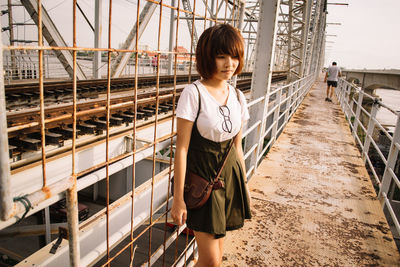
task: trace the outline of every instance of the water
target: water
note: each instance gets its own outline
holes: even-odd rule
[[[391,108],[396,111],[400,111],[400,90],[382,89],[376,89],[375,92],[382,100],[383,103]],[[393,130],[396,123],[397,117],[392,112],[387,109],[383,107],[381,107],[378,112],[377,115],[377,120],[384,126],[389,129]]]

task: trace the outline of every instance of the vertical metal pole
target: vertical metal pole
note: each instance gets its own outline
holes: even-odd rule
[[[382,197],[382,193],[385,193],[387,196],[390,186],[390,185],[393,179],[388,169],[391,168],[394,172],[396,162],[399,152],[395,145],[396,143],[400,143],[400,114],[398,114],[397,118],[396,127],[394,132],[392,141],[387,162],[383,176],[381,185],[378,196],[380,197],[380,200],[383,205],[385,203],[383,198]]]
[[[77,179],[75,171],[75,162],[76,140],[76,116],[77,94],[77,51],[73,49],[73,76],[72,74],[73,82],[73,123],[72,152],[72,177],[74,178],[74,182],[71,188],[67,189],[66,194],[67,221],[68,227],[69,252],[70,266],[78,267],[80,264],[80,254],[79,231],[78,201],[77,192]],[[77,47],[76,40],[76,29],[77,25],[76,20],[76,0],[73,0],[73,47]]]
[[[362,158],[364,162],[365,165],[366,161],[366,157],[367,158],[370,145],[373,133],[375,126],[375,120],[377,112],[378,112],[379,106],[377,103],[373,103],[371,110],[368,126],[366,136],[363,147],[362,154]]]
[[[95,48],[100,48],[101,46],[102,23],[101,18],[102,18],[103,0],[95,0],[95,35],[94,42]],[[96,79],[100,79],[101,77],[100,67],[101,65],[101,51],[94,51],[93,70],[93,78]],[[98,197],[98,183],[94,183],[96,184],[93,184],[93,200],[96,201]]]
[[[169,46],[169,51],[173,51],[177,52],[177,46],[176,48],[175,46],[176,50],[174,48],[175,30],[174,32],[175,26],[175,11],[174,9],[170,9],[171,14],[170,17],[170,27]],[[174,55],[170,53],[168,56],[168,75],[172,75],[173,71],[173,67]],[[175,0],[171,0],[171,6],[175,6]]]
[[[363,93],[361,92],[359,92],[357,104],[356,109],[354,124],[354,134],[353,132],[355,139],[358,133],[358,121],[360,118],[361,108],[363,100]]]
[[[291,84],[288,89],[288,98],[286,104],[286,112],[284,118],[285,118],[284,121],[285,124],[289,121],[290,113],[292,102],[293,86],[293,84]]]
[[[13,26],[12,9],[12,5],[11,0],[8,0],[8,12],[9,29],[10,35],[9,39],[10,43],[10,47],[14,45],[14,31]],[[11,60],[11,79],[14,79],[14,75],[18,74],[20,72],[17,72],[16,59],[15,52],[14,50],[10,50]]]
[[[240,7],[239,14],[239,18],[238,29],[241,33],[242,32],[244,23],[245,4],[245,1],[243,1],[239,3]],[[232,79],[232,84],[235,88],[236,87],[237,81],[237,75],[235,75]]]
[[[100,48],[101,46],[102,23],[101,19],[102,17],[102,8],[103,0],[95,0],[95,28],[94,47],[96,48]],[[96,79],[100,79],[101,77],[100,67],[101,65],[101,51],[94,51],[93,70],[93,78]],[[97,187],[97,184],[93,185]]]
[[[289,83],[293,81],[292,68],[292,46],[293,38],[292,40],[293,30],[293,1],[296,1],[294,0],[289,0],[288,3],[289,7],[288,16],[288,38],[287,61],[286,63],[287,67],[287,83]]]
[[[278,8],[281,0],[273,0],[269,1],[261,1],[257,35],[257,41],[254,73],[253,71],[251,99],[252,100],[265,96],[265,99],[251,108],[250,115],[250,119],[247,125],[252,125],[261,120],[262,122],[258,128],[250,133],[246,139],[245,151],[248,151],[254,144],[258,144],[256,151],[250,155],[247,161],[246,169],[250,169],[253,165],[255,170],[257,166],[257,160],[259,152],[262,151],[263,139],[261,138],[265,130],[265,118],[268,108],[269,95],[273,66],[273,58],[276,40],[277,25],[278,19]]]
[[[76,267],[80,267],[80,254],[79,231],[79,222],[77,206],[78,205],[76,181],[71,189],[70,187],[66,192],[66,203],[68,218],[68,230],[69,252],[70,266]]]
[[[323,7],[322,2],[323,1],[317,1],[315,8],[315,12],[314,17],[313,24],[312,28],[313,30],[311,41],[311,47],[309,52],[309,56],[306,58],[310,60],[306,62],[310,64],[307,65],[307,70],[308,68],[307,74],[309,74],[313,72],[313,68],[316,56],[317,51],[317,47],[318,41],[320,20]]]
[[[139,29],[140,7],[140,0],[137,1],[136,18],[136,24],[135,53],[135,60],[134,85],[133,89],[134,97],[134,103],[133,107],[135,112],[133,123],[132,142],[132,149],[133,153],[132,158],[132,177],[131,200],[131,220],[130,239],[131,243],[133,240],[134,224],[135,208],[134,210],[135,205],[134,201],[135,197],[136,170],[136,140],[137,112],[136,114],[137,108],[137,102],[138,96],[137,92],[138,88],[138,82],[139,60],[138,56],[139,34]],[[134,254],[134,248],[133,243],[130,247],[130,265],[128,266],[133,266]],[[178,13],[179,16],[179,10]]]
[[[45,211],[44,215],[45,223],[45,238],[46,244],[49,244],[51,241],[51,231],[50,216],[49,207],[45,207],[44,211]]]
[[[281,104],[281,100],[282,90],[280,90],[276,93],[275,106],[276,108],[273,115],[273,123],[275,123],[272,129],[271,137],[272,141],[273,139],[272,144],[276,141],[277,137],[277,130],[279,125],[279,119]]]
[[[212,19],[216,19],[217,18],[217,14],[216,13],[214,17],[214,15],[213,11],[214,13],[215,0],[211,0],[211,6],[210,8],[211,12],[210,16]],[[213,22],[214,21],[210,21],[209,23],[209,27],[211,27]],[[217,7],[218,9],[218,6]]]
[[[6,103],[4,83],[4,77],[3,64],[0,64],[0,208],[1,220],[5,220],[9,218],[12,212],[13,204],[10,187],[10,173],[9,154],[8,139],[7,128],[6,107]],[[3,48],[0,54],[0,62],[3,63]],[[1,35],[0,40],[1,42]]]
[[[303,22],[305,23],[303,27],[303,31],[302,40],[303,46],[301,54],[301,62],[300,73],[300,77],[303,77],[305,72],[306,56],[308,45],[308,40],[310,20],[310,16],[312,5],[313,0],[305,0],[307,1],[304,8],[303,18]]]

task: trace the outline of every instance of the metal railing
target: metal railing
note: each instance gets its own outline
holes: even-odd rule
[[[6,52],[3,56],[4,79],[9,83],[12,81],[21,80],[37,80],[39,76],[39,65],[37,53],[32,53],[29,55],[22,54],[13,56]],[[49,52],[44,54],[43,61],[43,71],[44,79],[68,79],[69,75],[68,74],[54,53]],[[139,75],[157,75],[157,64],[150,56],[144,56],[138,58],[138,69],[137,71]],[[195,62],[190,63],[188,54],[182,54],[187,59],[178,60],[176,66],[176,74],[188,74],[191,67],[192,73],[196,73]],[[91,78],[93,74],[93,56],[77,56],[77,64],[79,64],[87,77]],[[135,68],[136,60],[130,57],[120,77],[131,77],[135,75]],[[160,75],[170,74],[168,54],[165,57],[160,59],[159,65],[160,67]],[[102,78],[107,78],[107,56],[102,56],[102,63],[98,70]],[[111,64],[115,61],[112,59]]]
[[[268,101],[268,110],[264,115],[262,119],[257,121],[253,124],[247,126],[247,130],[243,134],[243,138],[246,138],[251,132],[256,130],[262,123],[262,120],[266,122],[265,130],[260,135],[260,139],[249,145],[250,149],[244,152],[245,161],[253,153],[257,153],[255,164],[247,166],[247,178],[250,179],[262,159],[275,142],[283,130],[286,125],[297,109],[310,89],[315,80],[315,74],[312,74],[286,85],[275,87],[271,87],[271,92],[269,92],[264,96],[255,99],[248,104],[249,109],[255,108],[255,105],[261,101]]]
[[[20,218],[48,208],[52,204],[65,197],[68,221],[68,239],[61,242],[55,254],[48,254],[49,248],[57,243],[46,230],[50,242],[38,252],[46,258],[32,256],[21,262],[19,266],[50,265],[65,266],[68,262],[72,266],[84,266],[97,264],[108,266],[123,253],[128,254],[130,264],[134,261],[135,246],[139,238],[148,237],[147,259],[143,266],[152,265],[161,258],[164,266],[167,248],[178,241],[185,226],[178,227],[171,232],[165,227],[161,243],[155,243],[151,229],[158,223],[167,224],[171,204],[170,181],[173,174],[173,158],[169,158],[164,170],[156,171],[158,151],[172,149],[176,133],[174,116],[177,93],[176,77],[181,69],[188,72],[191,81],[194,70],[193,32],[204,30],[208,24],[228,22],[239,28],[245,14],[243,1],[216,1],[216,5],[210,9],[207,1],[193,1],[193,10],[182,9],[181,1],[173,1],[169,4],[162,1],[139,0],[131,15],[135,13],[132,31],[136,38],[127,38],[133,45],[126,48],[114,48],[111,43],[112,26],[113,8],[117,9],[110,0],[108,7],[108,45],[101,47],[79,47],[77,40],[77,0],[70,1],[72,8],[73,41],[71,46],[63,46],[62,40],[55,40],[57,45],[45,45],[43,40],[51,31],[55,39],[57,31],[53,27],[40,0],[23,1],[37,25],[38,46],[3,46],[3,52],[29,52],[37,74],[38,92],[40,99],[40,119],[31,123],[40,127],[41,151],[37,153],[42,161],[10,173],[10,166],[7,135],[8,134],[4,85],[0,85],[0,130],[1,134],[0,143],[2,150],[0,157],[1,184],[0,189],[1,229],[16,223]],[[263,117],[245,128],[243,137],[249,146],[244,151],[246,160],[255,155],[256,160],[248,166],[247,177],[251,177],[263,157],[275,142],[311,87],[316,77],[315,73],[288,84],[271,88],[266,94],[251,101],[248,105],[251,110],[258,109],[257,104],[265,103]],[[86,60],[78,56],[81,51],[107,55],[105,61],[99,65],[107,79],[106,105],[102,107],[106,121],[104,133],[89,143],[77,136],[78,93],[77,80],[94,70],[92,66],[83,64]],[[135,112],[133,121],[122,131],[113,129],[109,123],[113,106],[111,102],[112,66],[115,53],[133,55],[133,61],[128,61],[122,74],[130,75],[135,77],[131,90],[134,100],[122,104],[129,105]],[[51,71],[55,71],[46,52],[54,53],[65,52],[56,54],[63,59],[63,75],[72,80],[72,111],[54,118],[46,118],[44,96],[44,79],[51,78]],[[137,117],[138,103],[138,74],[154,75],[156,83],[155,93],[152,99],[155,103],[155,114],[145,129],[138,130],[141,122]],[[63,116],[71,116],[71,140],[60,155],[54,156],[46,149],[46,133],[49,121]],[[181,32],[180,21],[188,14],[191,20],[189,64],[180,65],[179,58],[186,57],[188,53],[176,52],[172,46],[166,51],[161,51],[161,26],[168,11],[177,24],[170,27],[170,40],[177,48],[185,37]],[[103,181],[104,207],[84,222],[78,221],[77,193],[93,187],[93,195],[100,190],[97,186]],[[173,72],[175,79],[172,93],[173,107],[168,120],[158,112],[160,107],[160,75],[165,69],[164,55],[169,55],[168,69]],[[139,48],[141,25],[149,15],[149,5],[157,8],[159,17],[153,16],[155,51],[145,51]],[[192,252],[196,253],[196,244],[186,233],[184,250],[175,249],[172,266],[194,265],[190,261]],[[112,199],[112,184],[123,169],[128,191]],[[141,185],[136,184],[141,176],[136,174],[138,163],[146,160],[149,164],[147,169],[151,173]],[[273,53],[273,42],[267,41],[262,44],[259,54]],[[156,55],[157,68],[152,65],[154,60],[138,58],[144,52],[150,52]],[[0,80],[15,79],[9,73],[0,71]],[[281,1],[260,1],[262,5],[277,6]],[[260,136],[251,141],[249,135],[261,129]],[[248,22],[257,20],[258,13],[249,14]],[[273,28],[274,23],[269,23],[271,36],[277,35]],[[269,76],[267,69],[258,79]],[[263,90],[270,87],[263,83]],[[313,71],[319,72],[315,64]]]
[[[381,102],[379,98],[370,95],[366,93],[359,87],[343,79],[340,79],[336,91],[337,98],[350,126],[352,133],[360,150],[364,162],[372,174],[378,197],[387,216],[388,222],[394,226],[398,234],[400,234],[399,214],[400,198],[399,194],[400,184],[398,175],[399,171],[400,160],[398,156],[400,148],[400,112],[394,110]],[[389,132],[377,119],[377,113],[379,108],[384,108],[398,118],[393,132]],[[391,144],[385,147],[382,143]],[[383,164],[383,168],[379,166]],[[393,207],[397,205],[397,209]]]
[[[21,54],[29,51],[36,74],[35,78],[39,88],[37,92],[40,99],[40,118],[36,122],[40,129],[41,148],[40,155],[41,161],[22,170],[10,173],[7,133],[6,103],[4,84],[1,85],[0,106],[3,110],[0,120],[1,137],[0,142],[2,151],[0,159],[1,182],[0,206],[1,214],[0,230],[22,219],[44,209],[48,212],[49,206],[62,198],[66,198],[68,241],[62,240],[54,254],[48,254],[49,249],[58,242],[51,239],[50,232],[46,230],[47,245],[39,250],[38,254],[45,250],[45,258],[27,257],[19,266],[33,265],[84,266],[96,264],[109,267],[123,252],[129,263],[134,263],[135,246],[139,238],[147,238],[147,260],[144,265],[152,265],[160,258],[165,265],[166,249],[174,243],[176,248],[171,260],[174,266],[190,265],[190,255],[196,248],[195,242],[186,235],[184,249],[177,249],[183,226],[171,232],[165,225],[163,237],[155,242],[153,231],[154,226],[159,223],[166,225],[171,204],[170,181],[173,171],[172,156],[165,170],[156,171],[158,151],[172,147],[176,133],[174,116],[177,93],[176,76],[181,71],[189,72],[189,82],[195,70],[193,56],[195,47],[191,47],[189,53],[175,51],[173,47],[182,45],[182,39],[192,39],[195,30],[204,30],[208,24],[224,23],[228,17],[232,24],[239,24],[239,6],[244,13],[244,3],[237,1],[217,1],[216,7],[210,9],[207,2],[194,1],[193,11],[183,9],[180,1],[168,3],[161,1],[137,1],[130,15],[136,13],[132,27],[134,38],[127,38],[132,45],[127,48],[114,48],[111,42],[113,15],[118,14],[118,6],[109,1],[108,8],[108,44],[102,47],[80,47],[77,32],[77,0],[69,1],[72,8],[72,43],[68,46],[59,38],[53,24],[40,0],[21,1],[37,25],[37,46],[21,45],[2,45],[3,54]],[[79,147],[77,112],[77,80],[85,76],[83,72],[91,72],[92,65],[81,64],[87,61],[79,56],[80,52],[107,55],[100,65],[107,80],[106,104],[103,111],[106,120],[105,133],[96,141]],[[72,111],[67,114],[71,119],[72,139],[60,157],[51,157],[46,147],[47,118],[45,114],[44,92],[44,80],[52,77],[51,72],[56,70],[46,52],[57,54],[64,68],[63,74],[72,81]],[[136,78],[130,92],[135,100],[128,103],[135,112],[133,122],[122,132],[116,132],[111,128],[110,120],[112,108],[111,99],[112,70],[115,53],[131,55],[133,59],[126,64],[122,73]],[[153,75],[156,82],[155,95],[150,99],[155,101],[155,113],[147,128],[138,131],[140,121],[137,117],[138,103],[138,74]],[[78,221],[78,193],[90,187],[99,192],[99,182],[104,182],[104,208],[83,222]],[[174,74],[174,91],[169,95],[174,99],[168,121],[159,111],[161,98],[159,81],[160,76],[167,69]],[[140,32],[145,29],[143,16],[150,19],[149,5],[158,11],[151,21],[154,28],[153,51],[145,51],[139,48]],[[1,82],[20,77],[16,61],[23,62],[23,58],[1,59],[5,64],[6,74],[1,68],[0,77]],[[124,169],[127,194],[113,198],[112,184],[117,174]],[[172,44],[168,51],[161,50],[162,34],[166,11],[170,13],[171,25],[169,35]],[[146,159],[149,163],[146,169],[151,173],[141,185],[135,184],[140,177],[136,172],[137,164]],[[180,32],[180,17],[189,13],[193,26],[188,37]],[[154,58],[138,58],[145,52],[151,52]],[[180,62],[180,58],[189,57],[189,64]],[[170,60],[167,68],[164,60],[166,54]],[[47,217],[46,229],[51,228]],[[45,45],[44,38],[50,45]]]

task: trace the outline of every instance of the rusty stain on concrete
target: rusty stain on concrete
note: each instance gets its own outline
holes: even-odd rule
[[[240,230],[229,232],[225,241],[225,253],[222,266],[400,266],[400,256],[367,172],[343,114],[335,99],[332,103],[324,101],[326,88],[324,83],[317,82],[268,154],[249,183],[252,199],[253,218]]]

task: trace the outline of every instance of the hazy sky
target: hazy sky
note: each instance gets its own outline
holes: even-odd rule
[[[328,5],[328,22],[341,23],[341,25],[327,25],[327,34],[336,36],[327,36],[327,44],[325,66],[329,65],[332,61],[337,61],[339,65],[348,68],[365,68],[372,69],[395,68],[400,69],[400,0],[327,0],[332,3],[348,3],[348,6]],[[116,47],[123,42],[136,21],[137,0],[113,0],[112,27],[112,46]],[[45,6],[69,46],[72,44],[72,0],[42,0]],[[157,49],[159,8],[157,8],[148,27],[142,37],[141,42],[149,45],[149,49]],[[77,30],[78,46],[87,47],[93,47],[93,33],[79,12],[77,18],[78,26]],[[168,50],[170,9],[164,8],[162,19],[161,33],[161,50]],[[179,44],[189,49],[190,43],[186,21],[182,20],[179,26]],[[78,2],[92,23],[94,19],[94,0],[79,0]],[[103,0],[104,4],[103,13],[103,42],[102,47],[107,47],[108,15],[108,0]],[[32,31],[29,27],[17,27],[18,39],[37,39],[36,31]],[[25,15],[22,7],[17,7],[13,9],[16,22],[31,22],[29,16]],[[203,22],[197,21],[196,26],[201,34],[203,27]],[[7,25],[8,15],[2,15],[1,20],[3,25]],[[7,32],[2,32],[3,43],[8,39]],[[1,0],[2,9],[6,9],[5,5],[7,1]],[[199,3],[197,12],[201,14],[201,7]],[[165,4],[170,4],[172,0],[164,0]],[[146,1],[141,1],[142,8]]]
[[[332,35],[337,35],[337,37],[331,36],[327,36],[327,41],[335,43],[327,43],[325,66],[329,65],[333,61],[337,61],[339,65],[348,68],[386,69],[395,68],[400,69],[400,0],[328,0],[328,2],[335,3],[348,3],[348,6],[342,6],[328,5],[328,9],[327,22],[340,23],[342,25],[327,25],[327,34]]]

